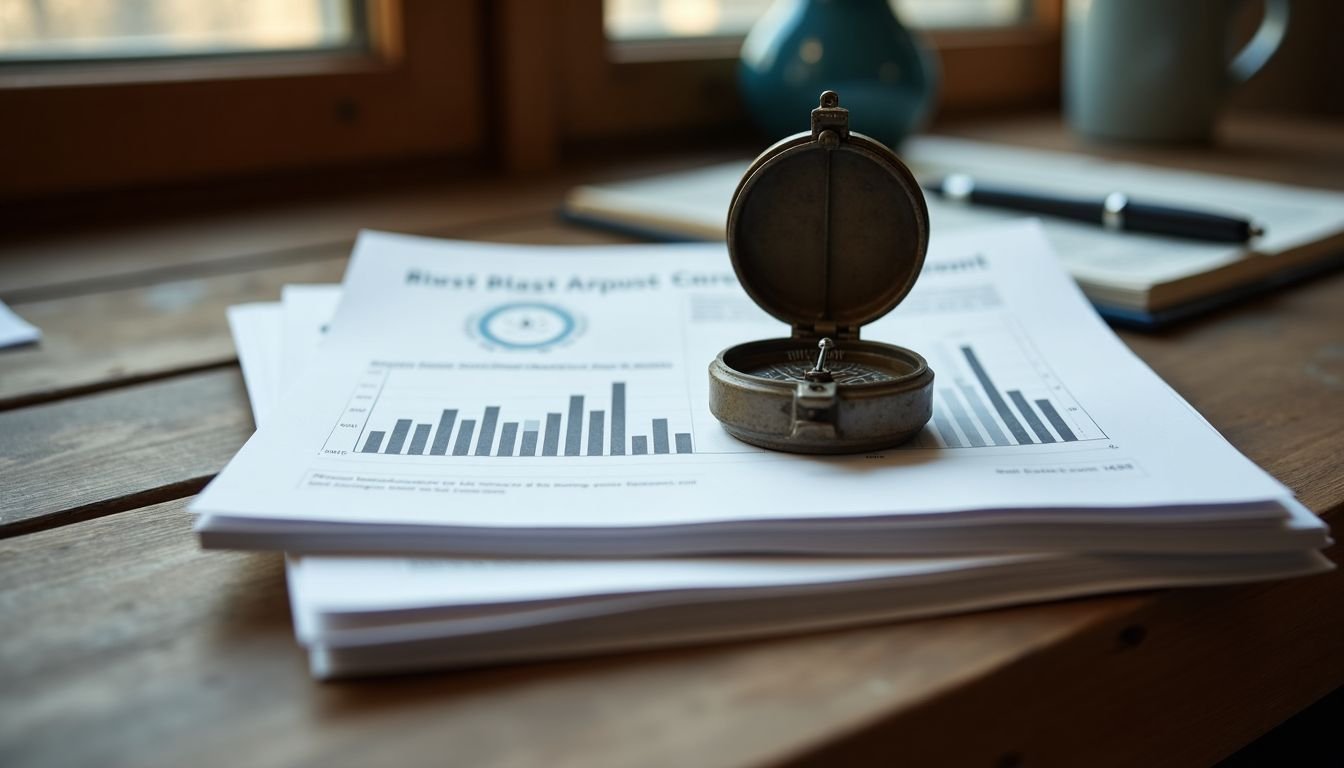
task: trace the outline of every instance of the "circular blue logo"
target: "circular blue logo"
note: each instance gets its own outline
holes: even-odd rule
[[[510,350],[540,350],[553,347],[571,339],[580,325],[572,313],[556,305],[538,302],[514,302],[492,308],[479,317],[473,324],[481,339],[491,345]]]

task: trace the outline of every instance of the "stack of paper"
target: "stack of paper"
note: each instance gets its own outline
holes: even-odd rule
[[[319,677],[492,662],[759,635],[973,609],[1114,590],[1276,578],[1326,570],[1327,528],[1284,488],[1238,453],[1105,328],[1054,259],[1037,226],[1027,223],[934,239],[923,276],[905,303],[862,335],[918,349],[937,372],[934,419],[916,442],[878,454],[822,458],[772,453],[728,437],[708,411],[706,366],[728,344],[788,334],[744,296],[721,246],[521,247],[456,243],[374,233],[362,234],[342,288],[291,286],[282,303],[235,307],[230,316],[260,430],[193,506],[205,546],[288,549],[295,627]]]

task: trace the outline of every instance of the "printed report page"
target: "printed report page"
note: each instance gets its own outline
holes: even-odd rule
[[[378,233],[360,236],[327,339],[276,413],[192,507],[217,515],[323,522],[541,528],[684,525],[738,520],[791,521],[882,515],[911,520],[972,510],[1017,511],[1018,519],[1056,519],[1057,513],[1122,519],[1143,512],[1127,507],[1246,503],[1284,497],[1288,491],[1234,450],[1102,324],[1054,258],[1038,227],[1030,222],[935,238],[916,288],[894,312],[862,329],[864,339],[907,346],[923,355],[935,372],[933,418],[915,441],[891,450],[840,458],[796,455],[756,449],[728,435],[709,411],[707,365],[727,345],[789,335],[789,328],[753,304],[738,285],[723,245],[551,248],[460,243]],[[1264,516],[1261,507],[1163,510],[1166,516]]]

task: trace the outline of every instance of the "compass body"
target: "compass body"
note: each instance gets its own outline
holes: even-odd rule
[[[761,447],[803,453],[843,453],[873,450],[899,444],[919,432],[931,416],[933,373],[920,355],[903,347],[860,339],[860,327],[888,313],[910,292],[922,266],[928,239],[928,213],[921,190],[903,163],[885,146],[848,129],[848,113],[829,90],[812,113],[812,129],[785,139],[765,151],[746,172],[733,198],[728,221],[728,248],[737,277],[750,297],[767,312],[792,325],[790,338],[753,341],[727,348],[710,365],[710,409],[731,435]]]

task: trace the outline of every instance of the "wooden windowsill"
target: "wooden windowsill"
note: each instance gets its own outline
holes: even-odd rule
[[[152,85],[162,83],[215,82],[385,72],[395,65],[395,58],[379,52],[350,50],[304,51],[100,62],[68,62],[57,64],[6,65],[0,68],[0,90]]]
[[[696,38],[671,38],[663,40],[620,41],[608,43],[608,58],[614,64],[690,61],[736,61],[743,41],[739,35]],[[1026,48],[1044,45],[1058,45],[1060,31],[1055,27],[1033,22],[1021,24],[999,27],[942,28],[915,32],[936,52],[961,51],[970,48],[990,47],[1000,49],[1016,47]]]

